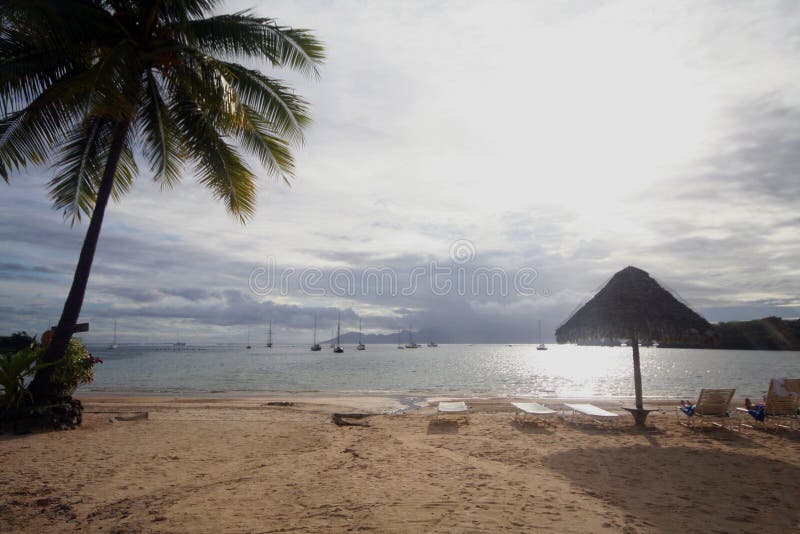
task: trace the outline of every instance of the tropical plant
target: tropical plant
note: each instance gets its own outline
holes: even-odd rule
[[[16,409],[32,399],[26,388],[26,382],[40,367],[37,362],[40,351],[38,345],[30,344],[29,346],[14,353],[8,353],[0,355],[0,387],[2,391],[0,395],[0,408],[4,411]]]
[[[182,171],[190,164],[198,181],[224,202],[228,211],[244,223],[255,210],[256,176],[244,160],[243,151],[255,155],[269,174],[287,181],[295,172],[289,144],[302,141],[302,131],[309,121],[308,104],[283,82],[235,61],[265,62],[274,67],[285,67],[315,76],[324,56],[322,44],[307,30],[279,26],[273,19],[258,17],[247,11],[222,15],[210,15],[220,0],[4,0],[0,5],[0,174],[7,182],[12,173],[26,167],[53,162],[57,173],[48,186],[54,203],[73,223],[86,215],[90,220],[69,294],[44,360],[52,363],[62,358],[81,310],[108,198],[119,199],[127,192],[138,171],[135,154],[141,154],[162,188],[171,188],[181,181]],[[30,388],[35,396],[55,396],[50,379],[51,367],[38,371]]]
[[[59,393],[70,396],[79,385],[90,383],[94,377],[94,366],[103,360],[93,356],[79,338],[72,338],[70,341],[63,357],[55,363],[51,379]]]

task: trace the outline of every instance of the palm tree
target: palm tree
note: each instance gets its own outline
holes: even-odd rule
[[[243,159],[243,152],[257,156],[267,173],[288,182],[294,171],[290,144],[302,141],[302,131],[309,121],[308,104],[284,83],[235,61],[264,62],[315,76],[325,54],[322,44],[307,30],[280,26],[272,19],[258,17],[247,11],[223,15],[211,15],[220,0],[3,0],[0,4],[0,174],[7,183],[12,173],[27,167],[54,162],[55,174],[48,187],[55,206],[73,223],[86,215],[90,220],[68,298],[43,360],[50,362],[60,359],[77,324],[109,196],[118,201],[128,190],[138,171],[136,158],[144,160],[163,189],[179,184],[183,171],[190,166],[198,180],[226,205],[227,211],[244,223],[254,213],[257,177]],[[49,379],[52,366],[38,373],[30,387],[37,399],[54,396]]]

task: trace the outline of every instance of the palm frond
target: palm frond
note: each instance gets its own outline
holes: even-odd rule
[[[319,76],[318,66],[324,61],[324,45],[308,30],[279,26],[274,19],[255,17],[246,10],[238,13],[188,21],[175,26],[176,37],[183,43],[204,53],[223,57],[268,59],[273,66],[290,68],[309,75]]]
[[[0,121],[0,175],[7,182],[11,173],[30,164],[42,164],[49,158],[53,147],[63,142],[71,142],[76,125],[84,121],[87,114],[92,117],[119,120],[130,115],[130,93],[135,90],[139,76],[135,59],[130,59],[135,49],[130,43],[125,42],[109,52],[102,60],[86,70],[79,70],[53,83],[24,108],[5,115]]]
[[[60,156],[56,163],[57,174],[49,183],[49,192],[56,208],[62,210],[65,217],[72,223],[81,220],[83,215],[90,216],[94,208],[95,201],[110,152],[114,124],[113,120],[91,119],[72,130],[66,143],[58,149]],[[130,143],[126,142],[123,147],[114,177],[113,187],[111,193],[113,199],[118,202],[130,188],[138,170]]]
[[[289,184],[289,178],[294,175],[294,160],[287,142],[280,137],[273,134],[269,129],[270,123],[266,121],[254,110],[245,105],[241,105],[234,127],[229,129],[227,133],[236,139],[243,148],[259,157],[262,164],[270,174],[280,177],[285,183]]]
[[[225,141],[220,133],[210,121],[212,117],[182,88],[176,88],[177,100],[169,110],[174,118],[188,153],[188,159],[194,163],[198,181],[210,189],[216,198],[224,202],[229,213],[237,217],[243,223],[253,215],[255,210],[256,177],[246,164],[237,150]]]
[[[185,159],[184,152],[181,146],[179,134],[168,107],[162,97],[160,88],[155,76],[152,71],[147,71],[146,76],[146,85],[139,114],[141,123],[143,154],[150,164],[150,168],[154,173],[154,180],[161,183],[162,188],[171,188],[180,181],[180,175]]]
[[[98,182],[96,177],[102,174],[104,161],[101,156],[110,138],[113,124],[109,121],[97,120],[89,120],[72,130],[65,144],[60,147],[60,156],[57,161],[58,173],[49,183],[49,192],[56,208],[62,210],[65,216],[73,223],[80,220],[82,215],[90,215],[94,206]]]
[[[158,16],[159,20],[166,24],[185,21],[200,17],[212,11],[220,4],[220,0],[148,0],[149,3],[157,2]]]
[[[268,77],[259,72],[234,63],[228,63],[222,62],[221,66],[225,71],[228,79],[235,91],[239,100],[251,108],[270,124],[270,129],[282,136],[288,136],[289,140],[302,142],[303,130],[311,121],[307,102],[293,92],[290,88],[279,81]]]
[[[55,94],[59,92],[51,88],[24,109],[7,114],[0,121],[0,174],[7,183],[11,173],[30,164],[41,164],[46,162],[54,146],[61,142],[76,123],[80,121],[86,108],[86,95],[71,95],[67,93]]]

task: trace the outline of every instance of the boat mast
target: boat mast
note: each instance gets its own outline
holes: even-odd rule
[[[317,328],[317,319],[316,315],[314,315],[314,319],[313,336],[313,346],[316,346],[317,344],[316,332]]]

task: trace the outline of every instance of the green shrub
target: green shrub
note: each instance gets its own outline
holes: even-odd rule
[[[55,384],[64,395],[71,395],[79,385],[90,383],[94,377],[94,366],[98,363],[102,363],[102,360],[93,356],[79,338],[72,338],[69,343],[64,356],[61,360],[57,361],[51,380]]]
[[[38,346],[32,343],[27,347],[14,353],[8,353],[0,355],[0,386],[3,390],[0,396],[0,407],[3,411],[16,409],[32,399],[26,388],[26,382],[28,378],[33,376],[38,369],[43,367],[37,363],[40,350]]]

